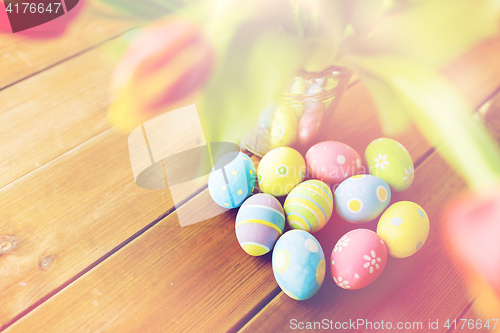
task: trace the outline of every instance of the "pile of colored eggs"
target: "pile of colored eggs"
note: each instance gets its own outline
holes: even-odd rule
[[[388,255],[398,258],[405,258],[417,252],[426,241],[429,231],[429,219],[423,208],[411,201],[400,201],[389,206],[391,199],[391,191],[404,191],[412,184],[414,176],[413,162],[407,150],[394,139],[380,138],[369,144],[364,154],[370,174],[363,174],[365,169],[357,152],[344,143],[331,141],[321,142],[310,148],[305,157],[292,148],[284,147],[273,149],[263,157],[256,170],[250,157],[240,152],[227,153],[215,166],[209,178],[209,192],[215,202],[226,209],[240,207],[236,217],[235,229],[238,242],[245,252],[253,256],[265,255],[273,249],[272,260],[273,273],[280,288],[293,299],[304,300],[313,296],[323,284],[326,268],[325,255],[317,239],[311,234],[320,231],[330,219],[334,211],[345,221],[357,224],[374,220],[380,216],[376,232],[366,229],[355,229],[342,236],[336,244],[331,254],[329,264],[332,277],[336,284],[343,289],[359,289],[367,286],[376,280],[385,267]],[[257,181],[261,192],[251,196]],[[283,205],[275,197],[286,197]],[[285,221],[291,230],[285,233]],[[333,194],[331,189],[332,185],[337,185]],[[306,171],[309,179],[305,182]]]

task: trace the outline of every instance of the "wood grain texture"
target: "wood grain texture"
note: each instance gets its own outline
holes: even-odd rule
[[[500,51],[500,36],[496,36],[482,42],[469,51],[444,69],[443,73],[454,85],[461,94],[476,108],[489,98],[492,93],[498,88],[498,78],[500,75],[499,63]]]
[[[480,333],[493,332],[500,332],[500,320],[495,321],[491,319],[500,319],[500,318],[483,318],[477,315],[474,309],[473,304],[468,304],[460,316],[457,320],[457,325],[456,329],[453,324],[453,330],[450,331],[454,333],[467,331],[468,332]],[[477,326],[473,329],[469,329],[468,324],[471,320]],[[464,323],[464,321],[459,321],[459,319],[467,320],[467,324]],[[484,325],[490,326],[490,328],[485,328]],[[462,325],[464,325],[464,329],[462,329]]]
[[[2,57],[0,68],[2,74],[0,78],[0,89],[41,71],[83,51],[93,47],[97,44],[121,34],[127,30],[138,25],[138,21],[116,18],[112,19],[97,14],[91,2],[69,27],[67,32],[62,37],[58,38],[40,40],[30,39],[14,34],[0,34],[0,53]]]
[[[48,331],[66,331],[74,327],[80,327],[85,331],[117,330],[132,331],[142,330],[151,331],[221,331],[236,329],[242,326],[246,320],[279,291],[270,268],[270,255],[259,258],[248,257],[239,247],[234,232],[234,221],[235,211],[233,210],[201,224],[180,228],[176,222],[175,214],[161,221],[136,239],[10,327],[7,331],[21,331],[33,329],[40,320]],[[356,125],[345,126],[334,132],[332,138],[347,142],[360,149],[369,138],[356,135],[363,127],[376,132],[376,114],[363,86],[357,84],[346,95],[335,117],[339,123],[349,122],[351,117],[357,119]],[[181,211],[190,211],[195,215],[205,210],[208,205],[206,198],[206,189],[181,207]],[[416,159],[427,151],[424,142],[403,137],[402,141],[409,145],[409,149]],[[93,293],[94,288],[104,295]]]
[[[192,330],[222,330],[238,328],[279,292],[270,269],[270,258],[249,258],[238,246],[233,231],[234,212],[226,213],[203,224],[182,228],[174,226],[175,214],[157,224],[136,239],[10,327],[7,331],[23,331],[33,329],[41,322],[48,331],[65,331],[78,326],[87,331],[112,330],[165,329],[181,331]],[[344,141],[359,150],[379,131],[372,105],[362,85],[355,85],[345,96],[332,124],[344,124],[332,132],[332,139]],[[414,158],[424,157],[428,147],[412,130],[407,137],[397,138],[407,146]],[[410,258],[405,264],[393,266],[395,279],[410,278],[415,269],[426,267]],[[458,282],[449,291],[459,299],[456,307],[432,307],[440,316],[463,306],[464,286]],[[204,202],[195,198],[182,208],[194,211],[202,209]],[[350,226],[333,219],[329,225],[337,228],[339,233]],[[455,272],[447,269],[443,277],[453,279]],[[179,290],[169,289],[169,282],[179,286]],[[448,191],[457,189],[443,186],[439,191]],[[439,255],[443,251],[438,248],[430,254]],[[269,321],[278,322],[276,316],[272,314]],[[269,307],[282,298],[278,297],[269,303]],[[386,282],[385,291],[392,287],[390,283]],[[432,279],[425,282],[432,287]],[[393,292],[392,299],[398,300]],[[420,189],[424,195],[429,192]]]
[[[361,319],[367,319],[373,322],[382,320],[393,323],[411,321],[427,323],[429,319],[440,321],[453,313],[458,314],[469,301],[467,290],[454,267],[447,257],[446,250],[442,246],[439,224],[440,214],[444,204],[466,186],[461,180],[435,152],[431,157],[416,168],[415,182],[409,190],[395,195],[391,202],[405,200],[413,201],[424,207],[431,221],[431,230],[427,242],[419,252],[411,257],[403,259],[389,258],[387,266],[381,276],[371,285],[361,290],[347,291],[336,286],[328,268],[325,280],[320,292],[308,301],[300,302],[294,301],[282,292],[243,328],[242,332],[254,332],[261,326],[270,331],[289,331],[291,319],[306,322],[320,321],[324,318],[338,322]],[[325,258],[329,257],[336,242],[345,231],[361,227],[376,230],[376,224],[371,222],[362,226],[341,226],[343,222],[339,220],[337,225],[330,223],[317,236],[325,252]],[[275,313],[288,314],[277,317]]]
[[[389,258],[387,266],[381,276],[371,285],[361,290],[350,291],[339,288],[334,283],[328,268],[325,281],[320,292],[308,301],[300,302],[294,301],[282,292],[245,325],[240,332],[253,332],[261,326],[270,331],[288,331],[292,327],[290,321],[294,319],[301,322],[320,322],[325,318],[339,323],[355,321],[362,319],[374,322],[390,322],[394,325],[401,322],[422,323],[424,332],[430,322],[439,321],[439,332],[450,331],[443,325],[448,321],[472,318],[472,313],[462,314],[468,308],[475,296],[467,286],[471,281],[465,278],[466,274],[451,261],[443,242],[440,224],[441,212],[448,203],[466,189],[466,185],[445,162],[437,152],[433,152],[428,159],[416,167],[416,178],[411,188],[403,193],[396,193],[391,202],[405,200],[413,201],[425,208],[431,222],[431,230],[427,242],[418,253],[408,258],[400,259]],[[340,222],[335,225],[330,223],[316,235],[325,252],[325,258],[329,257],[337,240],[347,231],[357,228],[334,217]],[[484,104],[490,107],[482,113],[489,129],[494,135],[498,130],[498,124],[494,122],[500,110],[495,108],[498,96],[494,96]],[[361,226],[376,231],[376,224],[371,222]],[[274,313],[298,314],[277,318]],[[419,332],[421,328],[404,330]]]
[[[252,258],[243,253],[234,236],[234,210],[200,224],[180,229],[175,212],[156,224],[157,217],[173,207],[167,191],[150,191],[137,188],[132,180],[125,137],[106,130],[104,111],[108,100],[99,98],[110,70],[109,65],[93,61],[99,50],[84,54],[4,90],[18,95],[33,91],[35,95],[26,97],[25,105],[5,119],[15,121],[14,132],[23,135],[21,142],[29,148],[19,164],[23,172],[9,175],[5,183],[14,182],[0,191],[8,195],[1,199],[7,222],[1,224],[0,251],[1,274],[0,297],[7,306],[0,308],[1,324],[20,319],[6,330],[12,332],[36,331],[65,332],[77,329],[81,331],[203,331],[237,329],[268,303],[265,309],[277,309],[283,300],[283,295],[274,298],[279,291],[270,269],[270,256]],[[394,300],[400,312],[390,312],[391,319],[416,316],[411,305],[413,297],[419,302],[432,302],[428,307],[439,316],[464,308],[465,287],[454,279],[456,272],[448,267],[441,248],[432,246],[434,238],[421,251],[444,268],[435,272],[426,263],[410,258],[400,265],[391,265],[384,274],[392,274],[388,280],[381,278],[377,282],[390,300]],[[362,85],[355,85],[346,95],[332,123],[332,139],[346,142],[362,153],[367,143],[381,135],[371,101]],[[434,220],[444,197],[455,194],[462,185],[453,182],[456,178],[438,157],[433,156],[418,168],[425,171],[432,160],[428,182],[417,183],[415,197],[430,204]],[[500,66],[492,64],[487,73],[479,66],[463,75],[479,74],[480,87],[466,87],[472,104],[482,100],[498,86]],[[64,90],[68,80],[80,87],[71,97],[96,114],[88,119],[78,114],[79,104],[54,102],[65,95],[57,95],[51,103],[42,104],[44,93]],[[399,138],[416,160],[424,159],[430,147],[413,128]],[[455,303],[449,306],[417,292],[421,289],[437,293],[436,277],[453,281],[448,291]],[[186,211],[204,210],[207,204],[204,191],[182,206]],[[262,311],[249,325],[261,332],[262,326],[252,326],[261,319],[271,328],[284,319],[273,311],[265,322]],[[51,130],[61,129],[57,135],[44,133],[43,126],[33,125],[40,116],[47,124],[62,122]],[[43,166],[36,170],[25,167],[33,156],[44,158]],[[402,291],[403,280],[413,282],[402,297],[390,288]],[[347,227],[334,218],[330,223],[337,233]],[[300,305],[312,319],[318,307]],[[27,112],[41,106],[40,115],[29,120]],[[359,303],[346,299],[347,307],[359,312]],[[51,87],[38,77],[54,74]],[[485,56],[473,55],[473,60],[493,59],[488,51]],[[19,105],[11,104],[0,112],[0,116]],[[186,192],[186,199],[201,189],[193,188]],[[340,291],[319,296],[343,297]],[[375,308],[375,315],[385,315],[383,307]],[[381,293],[375,289],[371,299],[380,299]],[[369,303],[363,306],[370,316],[373,309]],[[32,100],[39,102],[36,108],[28,108]],[[52,145],[62,139],[63,148]],[[100,129],[90,134],[86,130],[95,127]],[[40,148],[48,143],[53,151]],[[428,189],[436,187],[438,192],[433,194]],[[9,141],[19,140],[12,134]],[[430,275],[421,277],[420,271]],[[28,135],[38,140],[27,140]]]
[[[70,60],[0,92],[0,136],[2,140],[0,147],[2,151],[0,158],[0,188],[45,164],[65,152],[109,128],[106,118],[106,113],[109,97],[108,87],[113,65],[103,49],[96,49]]]
[[[16,247],[0,257],[0,298],[3,302],[0,312],[0,325],[5,324],[61,286],[68,283],[81,272],[141,232],[167,211],[173,211],[174,205],[168,191],[140,189],[134,182],[128,157],[127,137],[108,130],[35,171],[0,190],[0,205],[2,209],[3,222],[0,226],[0,234],[16,239]],[[183,194],[185,198],[200,189],[190,188]],[[180,228],[177,221],[175,227]]]
[[[134,182],[130,162],[127,136],[115,133],[107,124],[108,86],[112,65],[102,48],[98,48],[41,73],[0,92],[1,155],[0,196],[2,219],[0,226],[0,297],[3,301],[0,311],[0,328],[39,302],[131,237],[140,232],[167,211],[173,210],[174,204],[168,190],[154,191],[138,188]],[[199,183],[177,189],[177,200],[184,200],[201,189]],[[190,132],[179,127],[178,131],[186,134]],[[184,123],[191,124],[190,120],[185,118]],[[167,150],[170,144],[164,143]],[[192,136],[188,139],[199,140]]]

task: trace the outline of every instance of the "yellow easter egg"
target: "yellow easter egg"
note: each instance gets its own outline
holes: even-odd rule
[[[295,110],[292,105],[282,104],[277,107],[271,124],[270,132],[270,141],[271,147],[279,147],[291,145],[295,141],[296,137],[297,129],[297,121],[296,114]]]
[[[411,256],[419,250],[425,242],[428,236],[429,230],[429,219],[424,209],[417,204],[409,201],[401,201],[393,204],[382,214],[377,227],[377,233],[387,245],[389,254],[393,257],[399,258],[403,258]]]
[[[288,223],[291,228],[304,230],[310,232],[316,232],[323,228],[329,220],[333,211],[333,195],[328,185],[321,181],[312,179],[298,185],[290,192],[285,201],[284,207]]]
[[[257,177],[260,190],[265,193],[270,194],[276,197],[287,195],[292,189],[304,179],[306,170],[304,158],[302,156],[299,152],[292,148],[286,147],[280,147],[272,150],[265,155],[259,164]]]

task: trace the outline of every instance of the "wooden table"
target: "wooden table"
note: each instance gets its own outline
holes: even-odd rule
[[[217,331],[280,332],[292,329],[291,321],[312,322],[326,319],[335,322],[363,319],[375,322],[423,322],[423,333],[429,321],[440,320],[440,332],[451,331],[442,326],[446,319],[477,318],[470,308],[475,295],[469,293],[457,269],[451,262],[443,245],[440,227],[440,214],[444,205],[465,188],[464,182],[452,171],[430,145],[413,128],[397,138],[409,150],[415,162],[416,180],[408,191],[394,195],[393,201],[413,200],[425,208],[431,220],[430,236],[421,251],[407,259],[390,259],[384,272],[375,283],[359,291],[342,290],[335,285],[328,272],[320,292],[308,301],[296,302],[281,292],[273,277],[270,255],[256,258],[247,255],[239,248],[234,231],[234,210],[198,224],[180,228],[169,190],[146,190],[135,185],[131,169],[126,135],[118,133],[107,124],[106,111],[109,100],[108,86],[114,58],[110,50],[119,46],[127,30],[135,26],[134,22],[104,17],[91,9],[82,15],[62,39],[32,42],[9,36],[0,36],[0,210],[0,328],[6,332],[98,332],[102,331],[155,332],[213,332]],[[483,43],[445,69],[445,73],[472,105],[478,108],[492,98],[500,85],[500,37]],[[372,139],[382,136],[372,101],[362,83],[352,82],[332,122],[332,139],[346,142],[361,153]],[[328,257],[339,236],[354,227],[334,216],[318,238]],[[186,193],[183,208],[202,211],[207,204],[197,198],[208,190],[204,186]],[[363,226],[374,229],[377,225],[373,222]]]

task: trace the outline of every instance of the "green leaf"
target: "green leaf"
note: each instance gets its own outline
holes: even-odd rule
[[[352,36],[343,43],[342,48],[345,54],[395,56],[417,61],[422,64],[438,67],[448,63],[455,58],[481,40],[496,33],[499,29],[500,7],[499,0],[422,0],[407,9],[385,17],[369,36]]]
[[[293,76],[300,68],[303,56],[297,49],[294,40],[290,39],[276,31],[255,28],[251,30],[246,29],[235,36],[234,40],[216,67],[215,72],[203,92],[198,105],[201,120],[207,142],[239,142],[243,135],[254,126],[260,113],[268,103],[272,101],[284,86],[287,79]]]
[[[436,71],[426,66],[410,61],[398,58],[384,57],[361,57],[351,56],[342,60],[354,68],[363,69],[364,73],[373,76],[391,88],[400,100],[406,100],[414,106],[405,110],[409,113],[421,131],[431,143],[439,141],[439,151],[446,159],[468,183],[472,187],[481,187],[486,186],[497,180],[500,175],[500,153],[494,141],[490,136],[483,124],[471,115],[472,111],[467,104],[449,83]]]
[[[383,132],[389,135],[396,135],[405,131],[410,123],[411,119],[408,109],[414,106],[402,96],[401,96],[385,82],[375,77],[361,75],[361,78],[369,90],[378,110],[379,118]]]
[[[112,7],[124,14],[144,19],[151,20],[157,19],[178,11],[193,2],[192,0],[170,0],[168,1],[158,0],[93,0],[103,3]]]

